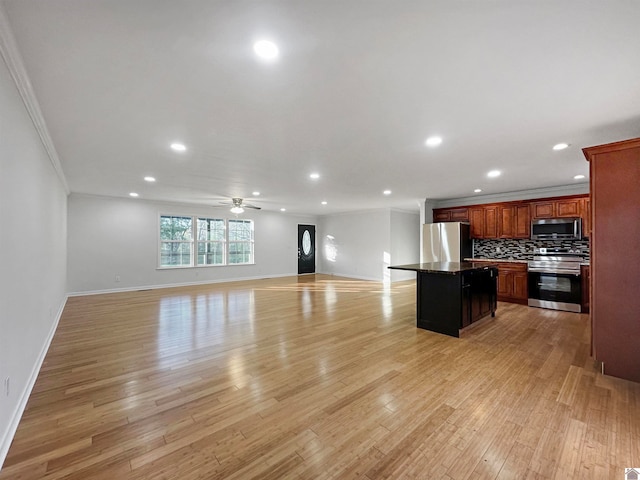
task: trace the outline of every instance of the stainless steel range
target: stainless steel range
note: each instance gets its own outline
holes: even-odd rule
[[[585,256],[580,250],[561,248],[535,248],[533,259],[528,262],[528,288],[529,292],[528,305],[532,306],[581,313],[582,298],[580,268]]]

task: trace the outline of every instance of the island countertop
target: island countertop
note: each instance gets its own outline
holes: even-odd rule
[[[497,266],[487,262],[472,262],[465,261],[461,262],[437,262],[389,266],[388,269],[406,270],[427,273],[453,274],[454,275],[462,272],[483,269],[490,267],[495,267]]]

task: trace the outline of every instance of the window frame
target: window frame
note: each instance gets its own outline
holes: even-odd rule
[[[189,268],[193,264],[194,250],[194,242],[193,235],[194,231],[193,222],[193,216],[178,214],[159,215],[157,232],[156,232],[158,240],[158,266],[163,269]],[[191,222],[190,229],[190,237],[188,240],[182,239],[174,239],[168,240],[162,239],[161,231],[162,227],[162,221],[163,217],[170,218],[176,218],[187,219]],[[162,249],[163,244],[187,244],[189,247],[189,252],[190,264],[166,265],[162,265],[163,247]]]
[[[157,241],[157,265],[156,269],[161,270],[220,267],[251,265],[255,265],[255,221],[252,219],[242,219],[222,217],[213,217],[205,215],[194,215],[163,213],[159,213],[156,233]],[[251,239],[246,241],[235,240],[231,243],[243,243],[249,245],[250,262],[229,263],[230,254],[229,249],[230,242],[229,238],[230,226],[230,222],[236,221],[250,223]],[[161,235],[162,218],[168,217],[191,218],[191,241],[179,240],[162,240]],[[178,265],[162,265],[162,247],[163,243],[189,243],[190,247],[190,264]],[[215,220],[224,222],[224,240],[199,240],[198,235],[198,220]],[[214,264],[198,264],[199,249],[198,251],[199,244],[214,243],[222,244],[223,252],[223,262]]]
[[[247,219],[228,219],[227,224],[226,237],[227,241],[226,246],[227,257],[226,261],[227,265],[239,265],[254,264],[255,246],[255,233],[253,220]],[[230,263],[231,251],[231,243],[236,244],[249,245],[249,251],[250,259],[248,262]],[[230,239],[230,234],[231,230],[230,226],[231,222],[242,223],[246,223],[250,224],[250,239],[246,240]],[[236,255],[245,255],[243,248],[241,253],[236,253]]]

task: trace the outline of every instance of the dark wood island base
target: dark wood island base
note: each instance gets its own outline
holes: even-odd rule
[[[417,275],[417,327],[460,338],[460,331],[488,315],[495,316],[497,305],[497,284],[498,270],[496,266],[485,263],[465,262],[438,262],[392,266],[387,268],[394,269],[415,271]]]

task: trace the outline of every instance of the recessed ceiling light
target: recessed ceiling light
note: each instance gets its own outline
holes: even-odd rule
[[[434,147],[440,145],[442,142],[442,138],[438,136],[433,136],[426,139],[425,144],[430,147]]]
[[[279,56],[279,50],[276,44],[270,41],[266,40],[260,40],[255,43],[253,47],[256,55],[263,59],[268,60],[273,60]]]
[[[280,208],[281,213],[282,212],[285,212],[286,210],[286,208]]]
[[[131,192],[130,191],[129,196],[134,197],[138,197],[139,195],[139,194],[135,192]]]
[[[393,192],[390,190],[384,190],[383,193],[385,195],[389,195]]]
[[[582,179],[586,178],[585,177],[585,175],[579,174],[577,176],[576,174],[573,178],[577,180]]]
[[[493,178],[497,177],[501,175],[501,171],[497,170],[491,170],[493,171],[489,171],[487,174],[488,177]]]
[[[186,147],[184,144],[180,143],[172,143],[170,147],[175,151],[179,152],[183,152],[186,151]]]
[[[315,180],[318,179],[319,179],[320,175],[317,173],[311,173],[309,176],[310,178]]]
[[[252,195],[255,196],[259,196],[260,194],[260,192],[259,191],[256,191],[252,192]]]
[[[474,190],[474,193],[478,193],[482,192],[482,190],[478,188]]]
[[[327,201],[322,201],[321,204],[323,205],[327,205]]]
[[[150,182],[151,182],[151,183],[156,181],[156,179],[154,177],[150,176],[145,176],[144,179],[145,181]]]
[[[553,146],[553,150],[557,150],[556,151],[565,149],[569,147],[569,144],[565,143],[559,143]]]

